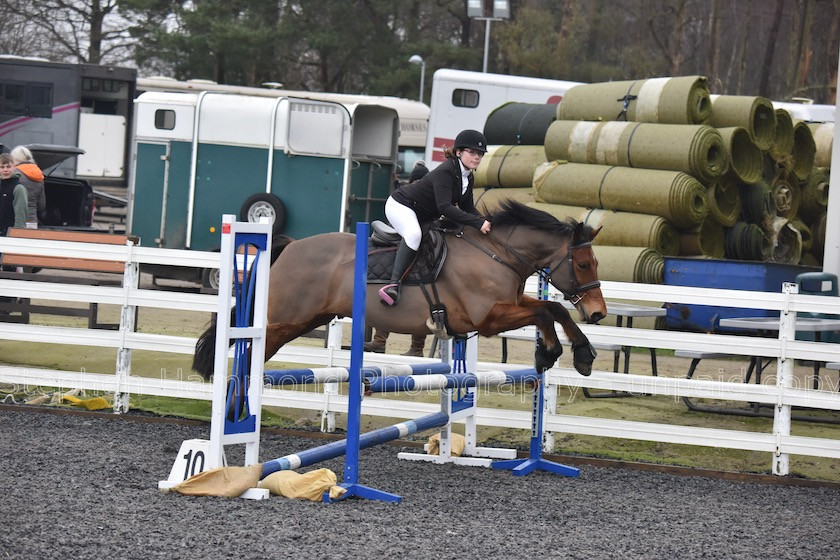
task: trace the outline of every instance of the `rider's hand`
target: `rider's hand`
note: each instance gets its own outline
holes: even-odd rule
[[[484,234],[486,234],[490,232],[491,228],[491,223],[488,221],[486,219],[480,229],[480,231]]]

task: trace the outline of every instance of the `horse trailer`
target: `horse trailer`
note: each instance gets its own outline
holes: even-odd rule
[[[136,69],[84,64],[57,63],[39,59],[0,55],[0,143],[9,147],[32,144],[73,146],[83,150],[76,158],[69,158],[53,171],[52,176],[84,179],[92,185],[126,186],[133,100],[135,96]]]
[[[394,186],[399,120],[396,110],[379,105],[349,104],[288,97],[269,98],[203,91],[194,93],[145,92],[135,102],[134,160],[129,189],[128,231],[140,237],[142,246],[211,251],[220,247],[221,215],[236,214],[244,221],[257,221],[262,215],[272,220],[274,233],[299,238],[332,231],[353,231],[355,222],[384,218],[384,203]],[[215,271],[200,271],[203,285],[214,288]],[[174,270],[150,271],[159,277],[172,277]]]

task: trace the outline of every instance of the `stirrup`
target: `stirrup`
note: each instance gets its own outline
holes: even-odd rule
[[[388,284],[379,290],[380,301],[383,305],[390,306],[396,305],[399,299],[400,293],[399,288],[400,288],[399,284]]]

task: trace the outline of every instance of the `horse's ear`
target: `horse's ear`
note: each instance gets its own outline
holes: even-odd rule
[[[594,239],[601,230],[603,226],[599,226],[597,229],[593,229],[591,232],[591,234],[590,239]]]

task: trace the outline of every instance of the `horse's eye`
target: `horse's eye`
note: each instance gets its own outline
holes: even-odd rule
[[[581,262],[583,263],[578,263],[578,267],[582,270],[585,270],[589,268],[590,266],[589,262]]]

